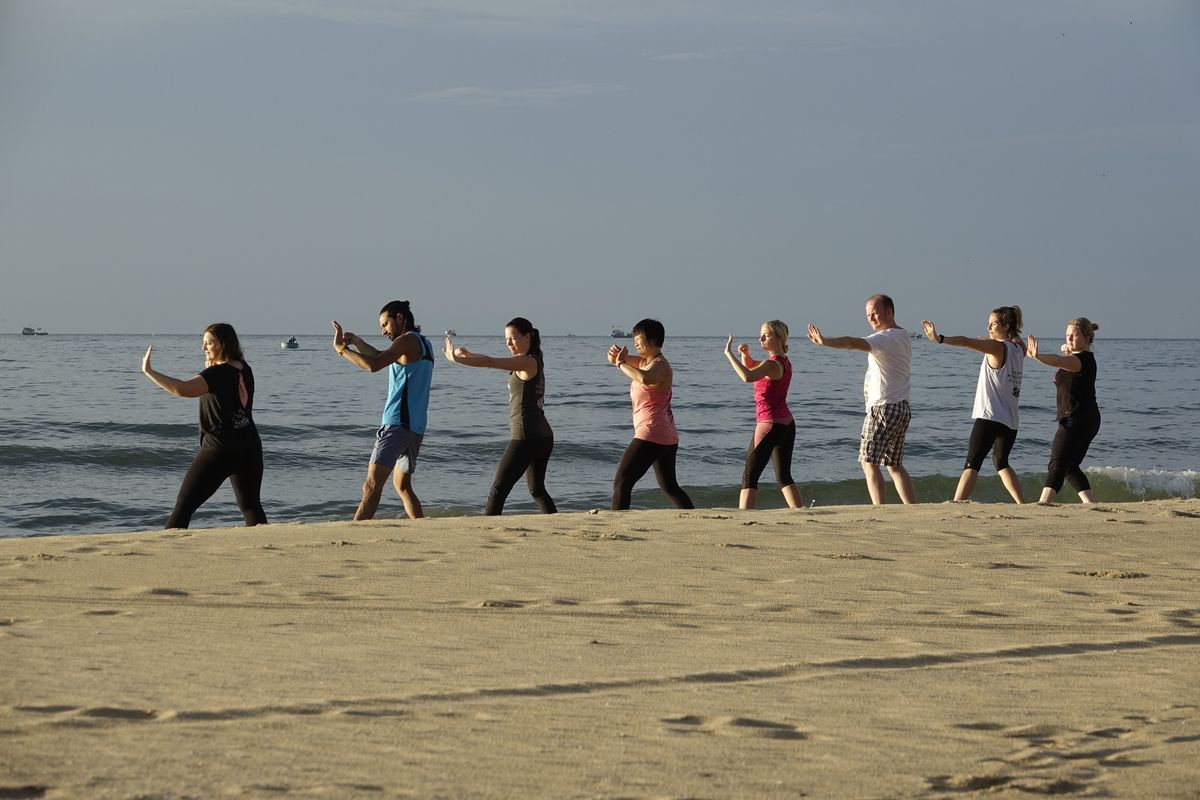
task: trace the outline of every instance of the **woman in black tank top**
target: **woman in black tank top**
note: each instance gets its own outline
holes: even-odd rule
[[[166,391],[177,396],[200,399],[200,448],[181,485],[173,511],[166,521],[165,528],[187,528],[195,511],[229,478],[247,526],[266,524],[267,520],[260,499],[263,470],[262,446],[252,416],[254,380],[249,364],[245,363],[236,332],[228,323],[214,323],[206,328],[203,337],[206,367],[201,373],[186,380],[171,377],[153,369],[151,362],[153,346],[148,347],[143,359],[142,370],[153,382]]]
[[[1089,482],[1080,465],[1099,429],[1101,420],[1095,390],[1097,367],[1091,348],[1098,325],[1085,317],[1078,317],[1068,323],[1061,355],[1040,354],[1036,338],[1028,336],[1028,356],[1041,363],[1055,368],[1057,431],[1052,444],[1046,479],[1039,502],[1044,505],[1052,503],[1065,480],[1077,491],[1081,503],[1095,503]]]
[[[505,341],[511,355],[507,357],[494,357],[473,353],[463,346],[455,347],[452,335],[446,335],[444,354],[453,363],[508,371],[510,440],[498,467],[485,507],[485,515],[501,515],[508,495],[521,475],[525,474],[531,496],[543,514],[557,512],[554,501],[545,489],[545,477],[554,442],[552,430],[543,413],[544,383],[543,359],[538,330],[524,317],[516,317],[507,324],[504,331]]]

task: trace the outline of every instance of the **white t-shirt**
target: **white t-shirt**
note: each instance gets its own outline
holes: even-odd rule
[[[910,400],[911,392],[910,378],[912,357],[911,339],[907,331],[898,327],[875,332],[864,339],[871,348],[868,354],[868,366],[864,381],[864,393],[866,408],[894,404]]]

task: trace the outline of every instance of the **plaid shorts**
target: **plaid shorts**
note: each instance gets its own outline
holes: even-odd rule
[[[869,409],[861,430],[859,461],[872,464],[881,464],[887,466],[900,466],[902,462],[904,442],[911,418],[910,404],[906,401],[895,404],[876,405]]]

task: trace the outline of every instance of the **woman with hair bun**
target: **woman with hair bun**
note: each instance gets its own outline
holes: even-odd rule
[[[791,466],[796,430],[795,422],[787,403],[787,395],[792,375],[792,365],[787,357],[789,329],[781,320],[770,320],[763,323],[760,330],[759,343],[768,358],[762,361],[755,360],[750,354],[748,344],[739,345],[740,360],[733,353],[733,336],[729,335],[724,353],[735,371],[744,382],[753,383],[756,406],[756,428],[747,452],[739,499],[739,509],[754,509],[757,503],[758,482],[768,462],[773,460],[777,479],[784,498],[790,508],[803,508],[802,495],[791,476]]]
[[[612,344],[606,358],[631,384],[630,389],[635,435],[625,451],[614,478],[611,510],[629,510],[633,486],[653,466],[659,487],[677,508],[691,509],[695,506],[686,491],[679,485],[676,475],[676,461],[679,438],[671,406],[673,379],[673,370],[661,350],[665,340],[665,328],[660,321],[648,318],[638,322],[632,330],[633,342],[638,355],[630,355],[627,347]]]
[[[1098,325],[1085,317],[1078,317],[1068,322],[1060,355],[1041,354],[1037,340],[1031,334],[1028,338],[1028,355],[1036,361],[1055,368],[1057,431],[1052,443],[1046,480],[1038,503],[1045,505],[1052,503],[1066,480],[1077,491],[1081,502],[1089,504],[1095,502],[1088,479],[1080,467],[1091,443],[1099,430],[1101,419],[1096,397],[1095,386],[1097,367],[1091,348]]]
[[[545,478],[554,443],[553,432],[544,414],[543,405],[545,384],[543,359],[539,331],[525,318],[517,317],[508,322],[504,330],[505,343],[511,355],[507,357],[494,357],[470,352],[465,346],[455,347],[452,336],[446,335],[444,353],[451,362],[475,367],[490,368],[508,371],[510,440],[498,466],[485,506],[485,515],[501,515],[508,495],[521,475],[525,474],[531,496],[543,514],[556,513],[557,509],[553,499],[545,489]]]
[[[194,513],[228,478],[247,526],[268,523],[260,499],[264,467],[261,441],[252,418],[254,387],[253,371],[245,361],[235,329],[227,323],[213,323],[205,329],[202,340],[206,369],[189,379],[174,378],[157,371],[151,365],[153,345],[148,347],[142,362],[142,372],[162,389],[176,396],[199,399],[201,446],[181,484],[174,508],[165,524],[165,528],[187,528]]]
[[[1018,432],[1019,401],[1026,350],[1020,336],[1022,320],[1021,309],[1016,305],[998,307],[990,313],[987,325],[988,337],[946,336],[938,333],[935,324],[927,319],[922,321],[926,336],[937,343],[966,348],[983,354],[972,413],[974,421],[964,466],[954,497],[955,503],[969,500],[976,485],[980,468],[989,450],[998,475],[1015,502],[1020,504],[1025,502],[1019,478],[1007,461]]]

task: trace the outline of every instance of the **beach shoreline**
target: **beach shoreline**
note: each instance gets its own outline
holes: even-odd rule
[[[1200,782],[1200,499],[1040,507],[982,503],[752,511],[709,509],[459,517],[0,539],[0,738],[0,797],[937,797],[963,794],[1194,797]]]

